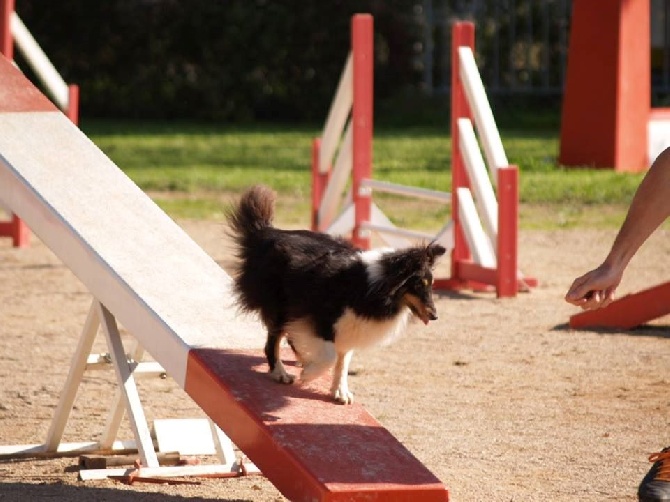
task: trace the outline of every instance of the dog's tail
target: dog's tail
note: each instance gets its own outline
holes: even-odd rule
[[[261,185],[257,185],[248,189],[242,196],[236,208],[230,211],[228,217],[228,221],[232,231],[238,238],[243,238],[248,237],[256,233],[265,228],[272,226],[274,215],[274,207],[276,196],[275,192],[266,186]]]

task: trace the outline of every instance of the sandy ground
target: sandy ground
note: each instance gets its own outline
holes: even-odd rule
[[[428,327],[414,322],[406,335],[391,345],[355,355],[350,382],[358,400],[448,487],[451,501],[520,501],[635,500],[636,487],[648,468],[647,454],[670,444],[670,328],[667,317],[635,331],[571,331],[565,326],[574,309],[561,300],[572,279],[600,261],[614,236],[614,231],[557,230],[521,232],[520,262],[524,272],[541,280],[540,287],[515,299],[499,300],[489,293],[449,293],[436,298],[440,319]],[[85,288],[37,238],[28,249],[12,249],[8,239],[0,239],[0,445],[44,442],[91,299]],[[223,480],[204,479],[199,486],[126,485],[113,481],[78,482],[77,459],[0,461],[0,501],[50,500],[89,501],[167,501],[192,500],[277,501],[285,499],[265,478],[252,477]],[[90,372],[84,379],[65,436],[65,441],[84,441],[99,438],[114,389],[113,372]],[[623,294],[670,279],[670,237],[667,230],[656,234],[634,259],[619,291]],[[139,385],[148,419],[203,416],[189,398],[171,380],[142,380]],[[231,256],[220,223],[181,221],[182,226],[225,268]],[[107,351],[100,335],[93,350]],[[129,428],[124,424],[123,437],[130,438]]]

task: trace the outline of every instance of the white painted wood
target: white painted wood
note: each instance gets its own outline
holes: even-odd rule
[[[353,203],[349,202],[335,220],[327,227],[322,230],[330,235],[345,237],[350,236],[354,225],[354,208]]]
[[[445,226],[437,233],[434,239],[435,242],[442,245],[448,250],[453,249],[454,247],[454,233],[453,231],[454,225],[452,220],[449,220]]]
[[[507,166],[508,162],[496,124],[471,48],[463,46],[458,49],[459,61],[459,75],[474,117],[478,132],[482,141],[482,145],[492,178],[493,183],[497,183],[496,169]]]
[[[229,437],[211,420],[208,420],[210,428],[211,435],[213,439],[215,449],[218,457],[222,465],[232,465],[236,462],[236,458],[233,444]]]
[[[180,419],[171,418],[173,419],[158,419],[153,422],[153,427],[159,451],[176,451],[183,455],[213,455],[217,454],[213,436],[209,420],[204,418]]]
[[[323,173],[327,172],[332,161],[333,157],[341,138],[344,127],[353,105],[353,69],[352,56],[350,52],[347,58],[344,68],[339,81],[337,90],[327,117],[321,137],[321,146],[319,154],[319,171]]]
[[[341,236],[346,237],[351,235],[354,225],[354,204],[350,202],[334,222],[326,229],[326,233],[336,236]],[[381,227],[385,229],[392,229],[397,228],[376,204],[372,202],[371,211],[371,221],[367,224]],[[407,247],[412,245],[412,241],[397,235],[394,235],[388,232],[378,234],[381,240],[387,245],[396,249]]]
[[[69,105],[69,90],[67,85],[18,15],[13,11],[10,16],[10,29],[18,50],[24,57],[44,86],[47,93],[62,110],[67,110]]]
[[[458,190],[459,216],[461,225],[463,229],[474,262],[484,267],[495,268],[497,261],[493,250],[479,219],[471,193],[469,189],[461,187]]]
[[[123,394],[120,386],[116,390],[107,418],[105,427],[100,440],[101,447],[107,447],[112,444],[117,437],[120,426],[124,415],[126,411]],[[139,361],[143,356],[144,350],[137,342],[131,356],[134,361]],[[137,369],[137,364],[128,365],[133,377]]]
[[[180,386],[184,388],[188,351],[194,347],[225,348],[262,348],[266,339],[262,327],[253,317],[240,317],[232,297],[232,280],[212,258],[208,255],[77,128],[61,112],[0,113],[0,201],[24,220],[31,229],[111,312]]]
[[[375,191],[429,200],[446,204],[451,203],[451,193],[445,192],[397,184],[389,182],[370,179],[365,179],[361,181],[361,186],[369,188]]]
[[[155,377],[157,376],[162,378],[167,376],[166,372],[158,362],[152,361],[141,361],[132,363],[132,369],[134,377]],[[111,368],[111,361],[108,354],[91,354],[87,359],[86,370],[106,370]]]
[[[351,174],[353,166],[353,136],[351,128],[351,121],[347,126],[342,145],[340,149],[327,186],[322,199],[318,214],[319,229],[324,229],[328,227],[334,219],[338,209],[341,198]]]
[[[460,149],[475,198],[475,203],[484,228],[494,249],[496,248],[498,228],[498,205],[493,186],[480,151],[476,136],[470,120],[462,117],[458,122]]]
[[[131,428],[135,436],[142,465],[149,467],[159,467],[157,456],[154,450],[153,443],[136,386],[130,370],[125,352],[115,319],[106,307],[99,303],[97,304],[98,313],[112,359],[119,384],[125,403]]]
[[[54,458],[61,456],[74,456],[79,454],[92,453],[108,453],[112,452],[120,453],[137,451],[137,443],[133,440],[125,440],[123,441],[115,441],[110,449],[102,449],[97,441],[60,443],[55,451],[47,450],[45,444],[4,445],[0,446],[0,458],[15,458],[38,457]]]
[[[656,117],[652,114],[648,123],[648,146],[647,150],[648,158],[648,165],[651,165],[661,152],[670,146],[670,117],[656,116]]]
[[[367,230],[378,233],[383,240],[388,236],[401,237],[412,241],[425,242],[427,243],[433,241],[435,235],[424,232],[417,231],[391,226],[376,225],[371,223],[364,223],[361,227]]]
[[[94,299],[90,308],[76,349],[71,362],[70,369],[51,422],[44,447],[46,451],[57,451],[61,442],[65,428],[73,406],[79,386],[82,380],[87,364],[87,358],[91,351],[100,323],[97,307],[97,303]]]

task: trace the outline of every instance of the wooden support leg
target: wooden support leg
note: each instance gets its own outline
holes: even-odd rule
[[[124,405],[124,398],[120,387],[116,392],[106,423],[104,431],[100,440],[100,446],[104,449],[110,449],[116,439],[126,409]],[[140,361],[144,354],[144,350],[138,342],[130,357],[135,361]]]
[[[98,312],[112,358],[120,387],[128,412],[128,416],[132,430],[136,439],[142,465],[148,467],[158,467],[159,465],[147,423],[139,397],[136,385],[128,364],[127,359],[115,319],[106,307],[98,302],[97,307]]]
[[[80,384],[86,368],[87,359],[91,351],[100,323],[97,306],[98,302],[94,299],[91,306],[76,350],[72,360],[69,373],[54,414],[45,445],[45,451],[55,452],[61,442],[64,430],[66,425]]]

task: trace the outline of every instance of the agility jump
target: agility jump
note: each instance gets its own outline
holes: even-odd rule
[[[489,103],[474,58],[474,25],[470,23],[455,23],[452,35],[452,193],[394,184],[372,179],[373,81],[373,18],[368,15],[357,15],[352,18],[351,52],[348,57],[321,136],[314,141],[312,155],[312,230],[351,237],[353,244],[369,250],[373,233],[392,247],[405,247],[413,241],[435,241],[451,250],[451,277],[435,279],[436,289],[485,289],[494,286],[499,297],[511,297],[536,285],[536,279],[523,277],[517,268],[518,168],[508,163]],[[452,204],[452,218],[434,235],[396,227],[373,201],[372,195],[374,191],[430,200],[444,204]],[[472,118],[483,146],[486,164],[479,148]]]
[[[134,411],[131,423],[143,467],[149,475],[181,476],[186,472],[159,467],[132,375],[135,366],[129,363],[117,328],[120,323],[135,337],[142,350],[146,350],[284,495],[292,500],[447,500],[447,489],[410,452],[359,405],[337,406],[329,401],[325,382],[309,388],[278,386],[268,381],[262,351],[264,334],[259,323],[241,320],[232,304],[232,279],[176,224],[5,58],[0,56],[0,74],[4,91],[0,96],[0,202],[26,222],[35,233],[89,289],[94,299],[45,443],[31,449],[33,454],[62,452],[61,440],[76,389],[68,384],[80,378],[94,334],[101,325],[115,364],[122,399],[130,413]],[[337,449],[327,446],[337,437]]]

